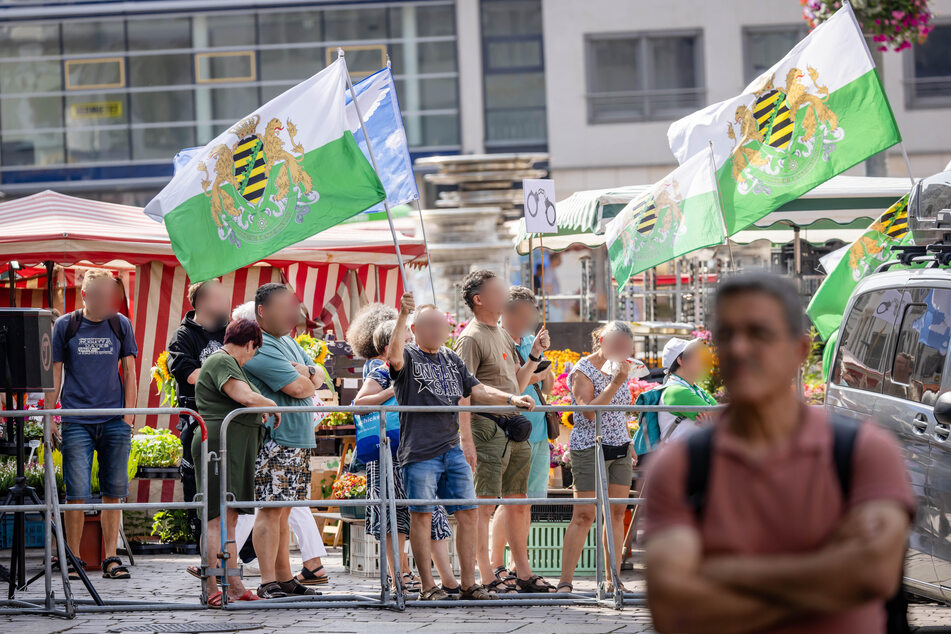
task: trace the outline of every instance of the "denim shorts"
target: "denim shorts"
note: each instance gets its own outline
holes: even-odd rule
[[[120,499],[128,497],[128,465],[131,446],[132,429],[122,418],[118,417],[102,423],[63,422],[61,426],[63,465],[67,501],[85,501],[91,497],[91,472],[94,450],[97,454],[100,491],[102,496]]]
[[[403,478],[407,499],[475,499],[472,471],[461,448],[457,445],[446,452],[432,459],[411,463],[403,466]],[[408,507],[411,512],[431,513],[436,509],[434,504]],[[459,506],[445,505],[446,511],[451,514],[459,510],[469,510],[478,508],[474,505],[463,505]]]

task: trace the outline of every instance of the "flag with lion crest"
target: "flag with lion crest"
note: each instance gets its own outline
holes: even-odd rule
[[[198,152],[175,175],[169,184],[146,206],[145,213],[158,221],[164,221],[175,253],[193,282],[209,279],[253,263],[339,223],[384,200],[384,187],[348,129],[345,108],[347,67],[342,57],[314,76],[283,93],[222,133]]]
[[[821,183],[901,141],[898,128],[865,41],[850,5],[846,4],[799,43],[784,58],[750,84],[740,96],[710,106],[673,123],[667,133],[671,149],[681,164],[696,154],[713,146],[728,233],[732,235],[789,201],[799,197]]]

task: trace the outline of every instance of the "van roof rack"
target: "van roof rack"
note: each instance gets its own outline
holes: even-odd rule
[[[910,266],[917,263],[928,263],[927,269],[943,266],[951,266],[951,244],[938,242],[928,245],[902,245],[893,247],[892,251],[896,258],[883,263],[875,269],[875,273],[887,271],[894,265]]]

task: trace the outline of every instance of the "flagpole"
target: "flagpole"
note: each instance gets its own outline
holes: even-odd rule
[[[366,129],[362,115],[359,106],[357,96],[346,65],[344,50],[338,47],[338,59],[344,60],[345,74],[348,88],[352,98],[354,107],[366,142],[369,156],[374,171],[379,179],[379,172],[373,151],[369,135]],[[403,284],[404,292],[408,292],[409,287],[398,240],[385,192],[383,203],[394,244],[401,276]]]
[[[426,251],[427,262],[433,302],[435,305],[437,302],[432,265],[431,261],[423,216],[418,197],[415,202],[418,211],[423,240]]]
[[[545,295],[545,262],[544,257],[543,234],[539,232],[540,252],[541,276],[541,287],[542,311],[543,329],[547,324],[547,311]]]
[[[902,140],[899,143],[902,153],[912,188],[915,186],[915,181],[913,176],[909,158]]]
[[[711,169],[715,186],[717,192],[718,204],[720,208],[720,217],[724,234],[724,240],[728,248],[732,271],[736,274],[737,270],[732,245],[730,241],[729,236],[718,180],[715,167],[716,165],[712,139],[709,144],[711,159]]]

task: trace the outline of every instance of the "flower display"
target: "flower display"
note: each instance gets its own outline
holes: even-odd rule
[[[309,334],[304,333],[297,336],[295,340],[309,358],[318,368],[323,373],[324,383],[332,392],[335,392],[332,380],[326,366],[327,360],[333,356],[326,342],[316,338]]]
[[[330,412],[324,416],[320,422],[320,428],[329,428],[353,424],[353,415],[348,412]]]
[[[449,324],[450,330],[449,337],[445,345],[451,349],[453,349],[456,341],[468,323],[468,320],[457,321],[449,312],[445,312]]]
[[[333,483],[332,490],[332,499],[359,499],[366,498],[367,488],[366,476],[349,473],[344,473]]]
[[[550,350],[544,353],[545,358],[549,360],[552,364],[551,369],[553,373],[557,376],[567,373],[570,369],[569,364],[572,366],[580,360],[583,354],[568,349],[562,350]]]
[[[639,423],[636,418],[632,418],[634,419],[628,421],[628,430],[632,438],[635,434],[639,428]]]
[[[570,463],[571,459],[569,447],[567,444],[558,443],[556,444],[549,442],[550,452],[550,468],[565,467],[570,467]]]
[[[157,394],[162,396],[161,405],[167,405],[172,407],[177,406],[177,383],[168,366],[169,356],[170,356],[167,349],[160,354],[151,370],[152,381],[157,385]]]
[[[853,9],[864,33],[872,39],[879,51],[888,51],[890,46],[896,52],[912,47],[912,43],[923,43],[930,32],[934,30],[933,15],[929,10],[927,0],[858,0],[853,3]],[[810,28],[814,28],[831,17],[843,4],[841,0],[800,0],[803,10],[803,16]]]

